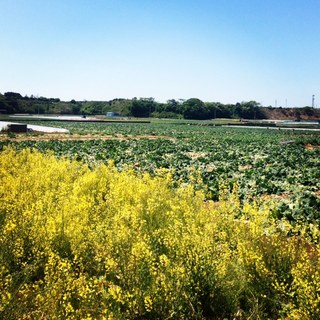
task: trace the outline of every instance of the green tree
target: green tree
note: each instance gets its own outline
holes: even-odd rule
[[[183,102],[183,115],[185,119],[208,119],[208,111],[204,102],[197,98],[192,98]]]
[[[166,108],[166,112],[181,113],[182,113],[182,110],[181,105],[178,100],[173,99],[169,99],[171,100],[167,100]]]
[[[0,113],[9,113],[9,110],[10,108],[4,95],[0,94]]]
[[[138,99],[134,98],[132,101],[131,111],[131,115],[135,117],[149,117],[151,113],[155,111],[155,105],[154,98],[142,98]]]
[[[242,102],[240,105],[240,111],[239,116],[243,118],[252,119],[260,119],[264,117],[259,103],[255,101],[250,101],[248,102]]]

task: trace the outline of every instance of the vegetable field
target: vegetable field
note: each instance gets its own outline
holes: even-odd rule
[[[133,124],[58,123],[69,130],[71,135],[0,134],[0,319],[263,319],[296,319],[311,320],[320,318],[320,247],[319,242],[320,134],[294,131],[244,129],[169,123]]]
[[[166,168],[172,172],[174,179],[177,183],[188,183],[191,177],[197,172],[197,179],[201,178],[205,186],[207,199],[217,201],[219,196],[219,184],[222,182],[232,188],[236,184],[240,199],[254,200],[258,197],[269,197],[275,200],[278,205],[274,213],[278,218],[285,217],[290,221],[320,221],[320,132],[270,130],[216,127],[196,125],[162,123],[138,124],[69,123],[65,122],[57,125],[70,130],[71,134],[83,138],[90,135],[90,139],[63,141],[58,139],[47,141],[0,141],[1,148],[9,144],[18,149],[35,148],[42,152],[51,150],[59,157],[65,156],[72,159],[83,161],[92,167],[99,163],[106,163],[110,160],[114,161],[116,167],[120,170],[130,167],[139,172],[147,172],[153,174],[158,168]],[[138,139],[137,136],[150,136],[158,139]],[[57,123],[45,123],[56,127]],[[103,140],[103,136],[109,136],[109,140]]]

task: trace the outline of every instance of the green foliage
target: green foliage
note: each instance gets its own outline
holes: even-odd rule
[[[316,146],[320,146],[320,136],[316,133],[293,131],[226,128],[220,127],[176,124],[172,123],[164,124],[158,123],[152,124],[116,124],[92,123],[54,123],[46,122],[45,125],[60,126],[68,129],[75,135],[94,135],[96,140],[82,141],[36,141],[10,142],[18,149],[33,147],[41,151],[52,150],[58,156],[66,156],[70,158],[85,162],[91,167],[99,163],[106,163],[110,160],[114,161],[117,168],[121,171],[128,166],[134,166],[136,171],[153,173],[157,168],[166,168],[172,170],[175,181],[187,183],[190,177],[190,172],[195,169],[199,171],[208,192],[207,199],[219,200],[219,181],[223,180],[231,186],[237,181],[239,188],[239,196],[242,200],[247,199],[251,200],[261,196],[267,196],[277,201],[278,206],[274,213],[276,217],[280,218],[284,217],[290,221],[320,222],[319,214],[320,210],[319,196],[320,184],[320,174],[319,170],[320,148],[309,149],[304,146],[310,144]],[[137,139],[133,137],[142,135],[157,136],[160,139]],[[114,140],[99,140],[106,135],[114,138]],[[10,143],[3,140],[0,144],[1,148]],[[118,137],[125,139],[117,141]],[[291,141],[288,145],[285,141]]]
[[[196,98],[192,98],[183,102],[183,115],[185,119],[200,119],[200,120],[204,119],[208,119],[208,112],[206,106],[202,100]]]
[[[183,100],[170,99],[165,103],[156,102],[153,98],[114,99],[109,101],[76,101],[73,99],[68,102],[61,101],[57,98],[50,98],[30,96],[23,97],[18,93],[12,92],[8,92],[3,95],[0,94],[0,113],[34,113],[67,114],[77,114],[100,115],[109,112],[113,112],[118,113],[124,116],[147,117],[179,118],[183,115],[185,119],[194,119],[237,118],[256,119],[273,118],[277,119],[281,118],[300,119],[308,118],[315,119],[320,119],[320,110],[315,108],[308,107],[302,108],[281,108],[263,107],[255,101],[244,102],[233,104],[224,104],[217,102],[203,102],[199,99],[195,98],[188,99],[182,103]]]
[[[12,112],[11,107],[10,107],[6,98],[4,95],[0,94],[0,114],[9,113],[11,113]]]
[[[284,220],[277,220],[272,216],[273,203],[264,199],[251,203],[239,201],[236,184],[231,193],[224,183],[220,184],[219,203],[204,201],[205,195],[191,183],[176,185],[169,170],[158,170],[153,176],[136,173],[131,169],[120,172],[111,163],[90,169],[85,164],[65,159],[57,159],[51,154],[28,150],[18,152],[7,149],[0,154],[0,193],[1,197],[0,218],[0,317],[4,319],[237,319],[303,319],[310,320],[319,318],[320,289],[319,228],[309,223],[309,233],[302,224],[294,228]],[[198,181],[195,174],[192,181]]]
[[[151,114],[151,115],[153,118],[166,119],[181,119],[182,117],[181,115],[173,112],[162,111],[160,112],[156,111]]]
[[[155,106],[154,99],[152,98],[142,98],[138,99],[133,99],[132,102],[131,111],[131,115],[135,117],[149,117],[154,110],[155,110]]]

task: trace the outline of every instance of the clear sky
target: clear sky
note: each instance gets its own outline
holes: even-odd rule
[[[255,100],[265,106],[274,105],[286,107],[311,105],[313,93],[316,106],[320,107],[320,0],[0,0],[0,93],[12,91],[27,95],[34,95],[59,98],[63,100],[109,100],[115,98],[154,97],[156,101],[165,101],[169,99],[185,99],[196,97],[206,101],[228,103]]]

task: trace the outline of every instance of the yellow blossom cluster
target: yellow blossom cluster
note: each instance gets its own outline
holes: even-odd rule
[[[263,319],[272,318],[295,319],[320,319],[319,230],[314,226],[292,226],[284,220],[275,220],[272,215],[273,203],[268,199],[261,199],[254,203],[240,203],[235,185],[231,194],[221,183],[221,194],[219,203],[205,201],[204,193],[195,189],[192,184],[177,186],[169,173],[162,169],[153,177],[129,169],[118,173],[112,163],[90,169],[85,164],[65,159],[56,159],[53,154],[42,154],[33,150],[16,151],[9,148],[0,153],[0,318],[7,319],[132,319],[136,318],[155,319]]]

